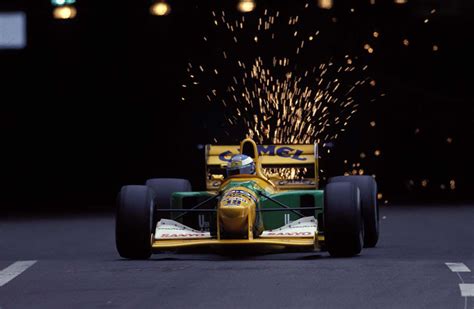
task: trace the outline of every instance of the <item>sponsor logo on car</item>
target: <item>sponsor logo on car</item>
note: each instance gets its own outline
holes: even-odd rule
[[[258,145],[257,147],[259,155],[276,156],[284,158],[289,158],[295,160],[301,161],[305,161],[308,159],[301,157],[303,151],[299,149],[291,147],[286,146],[266,145]],[[219,156],[219,160],[226,162],[230,162],[232,155],[239,153],[238,148],[236,153],[230,150],[223,152]]]
[[[314,232],[312,233],[308,231],[309,232],[270,232],[266,233],[266,236],[283,236],[292,237],[290,236],[297,237],[306,236],[310,236],[314,235]]]
[[[207,233],[174,233],[172,234],[164,233],[160,235],[160,238],[190,238],[195,237],[199,238],[203,237],[207,237],[210,235]]]

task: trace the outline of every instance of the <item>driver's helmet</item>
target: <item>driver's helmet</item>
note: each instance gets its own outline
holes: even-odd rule
[[[244,174],[255,174],[255,165],[254,160],[250,157],[246,155],[240,154],[232,156],[227,166],[227,176],[239,175]]]

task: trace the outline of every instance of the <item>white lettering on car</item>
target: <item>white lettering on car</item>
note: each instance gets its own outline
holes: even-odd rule
[[[165,233],[161,235],[161,238],[177,238],[194,237],[204,237],[208,236],[206,234],[196,233],[188,233],[170,234]]]
[[[265,235],[270,236],[312,236],[312,233],[310,232],[269,232]]]

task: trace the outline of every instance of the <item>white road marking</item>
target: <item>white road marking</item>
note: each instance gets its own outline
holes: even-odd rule
[[[468,297],[474,297],[474,284],[469,284],[465,283],[460,273],[467,272],[471,272],[471,270],[463,263],[450,263],[446,262],[445,264],[451,271],[456,273],[456,274],[459,278],[461,282],[459,285],[460,290],[461,294],[461,297],[464,297],[465,302],[464,303],[464,309],[467,309],[468,303]]]
[[[468,284],[462,283],[464,284],[459,284],[460,289],[461,293],[461,296],[466,297],[474,297],[474,284]]]
[[[445,263],[447,267],[449,267],[452,272],[471,272],[471,270],[463,263]]]
[[[0,287],[1,287],[9,282],[33,265],[38,261],[34,260],[31,260],[33,261],[18,261],[12,264],[6,268],[0,271]]]

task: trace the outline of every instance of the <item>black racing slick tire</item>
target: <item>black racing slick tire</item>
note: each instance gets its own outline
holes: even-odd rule
[[[363,246],[363,226],[360,202],[359,189],[351,183],[336,182],[328,184],[325,189],[324,194],[324,224],[325,246],[330,255],[334,257],[346,257],[358,255],[361,251]]]
[[[129,185],[121,188],[117,201],[116,228],[116,247],[119,253],[123,258],[134,259],[148,259],[152,253],[151,239],[153,224],[154,201],[155,195],[153,190],[146,186],[138,185]]]
[[[155,193],[155,203],[157,208],[163,209],[167,209],[171,208],[171,195],[175,192],[190,192],[192,189],[191,185],[189,181],[185,179],[165,178],[156,178],[154,179],[150,179],[146,181],[146,186],[152,189]]]
[[[343,176],[333,177],[329,179],[329,183],[345,182],[349,182],[357,186],[360,192],[361,206],[364,223],[364,247],[370,248],[375,247],[378,241],[380,232],[379,213],[379,209],[377,201],[377,183],[373,177],[365,175],[353,175],[349,176]]]

